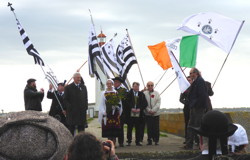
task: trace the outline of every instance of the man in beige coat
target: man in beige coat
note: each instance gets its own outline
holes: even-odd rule
[[[154,89],[154,83],[150,81],[147,84],[147,90],[145,91],[144,92],[148,105],[145,110],[146,120],[147,128],[148,140],[148,144],[146,145],[152,145],[152,141],[154,141],[157,146],[159,142],[159,125],[160,109],[161,99],[160,94],[156,91]]]

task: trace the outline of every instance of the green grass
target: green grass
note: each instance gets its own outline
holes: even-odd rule
[[[87,121],[89,123],[95,119],[93,118],[88,118]]]

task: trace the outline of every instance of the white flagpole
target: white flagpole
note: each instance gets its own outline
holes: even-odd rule
[[[128,30],[129,29],[126,29],[129,40],[133,51],[137,61],[137,64],[139,71],[143,84],[143,85],[145,89],[145,85],[142,75],[141,70],[139,65],[138,60],[135,53],[132,42],[131,41],[130,36]]]

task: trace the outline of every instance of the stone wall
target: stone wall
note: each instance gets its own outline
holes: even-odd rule
[[[160,115],[160,130],[164,132],[170,133],[179,136],[184,137],[184,117],[183,113],[164,113]],[[250,137],[250,112],[244,112],[239,111],[235,112],[225,112],[225,113],[233,123],[237,123],[242,125],[246,130],[248,135],[248,140]]]

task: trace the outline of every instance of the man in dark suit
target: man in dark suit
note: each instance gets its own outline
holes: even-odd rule
[[[39,92],[38,90],[37,92],[36,85],[36,80],[32,78],[31,78],[27,80],[27,84],[24,90],[24,96],[25,110],[31,110],[38,111],[42,111],[42,105],[41,103],[44,97],[44,90],[42,87]]]
[[[65,87],[65,92],[64,103],[66,107],[66,119],[70,132],[74,135],[75,130],[78,129],[78,132],[83,131],[85,130],[86,116],[86,111],[88,108],[88,97],[87,90],[86,86],[82,83],[81,82],[81,76],[79,72],[77,72],[73,75],[73,80],[75,81]]]
[[[200,72],[197,68],[192,68],[190,71],[190,76],[193,80],[193,83],[191,84],[189,93],[188,98],[188,103],[190,110],[190,118],[189,120],[187,133],[186,144],[185,149],[192,149],[193,147],[193,143],[195,135],[194,131],[189,127],[200,127],[202,117],[207,109],[208,105],[208,94],[206,85],[204,79],[201,77]]]
[[[49,85],[49,89],[47,93],[47,98],[52,100],[51,109],[50,107],[49,115],[55,118],[65,125],[66,126],[66,110],[65,106],[63,102],[64,94],[64,87],[65,83],[58,83],[58,87],[56,92],[55,90],[54,92],[52,84]]]
[[[132,131],[135,126],[135,133],[136,135],[135,142],[137,146],[142,146],[141,142],[140,144],[141,138],[141,133],[140,135],[141,129],[141,127],[140,127],[144,112],[143,114],[144,109],[148,106],[144,93],[139,91],[139,85],[141,85],[137,82],[134,82],[132,87],[134,88],[128,92],[127,99],[127,106],[128,106],[125,110],[126,117],[128,121],[127,126],[128,124],[127,133],[127,139],[128,145],[129,147],[132,141]]]
[[[125,114],[124,110],[126,110],[125,107],[126,107],[126,103],[127,89],[123,87],[122,88],[122,83],[124,82],[122,78],[120,77],[116,77],[112,79],[114,81],[114,85],[115,89],[118,93],[118,94],[121,99],[122,103],[122,107],[123,111],[120,117],[121,134],[118,138],[118,142],[120,147],[124,147],[124,124],[126,120]]]

